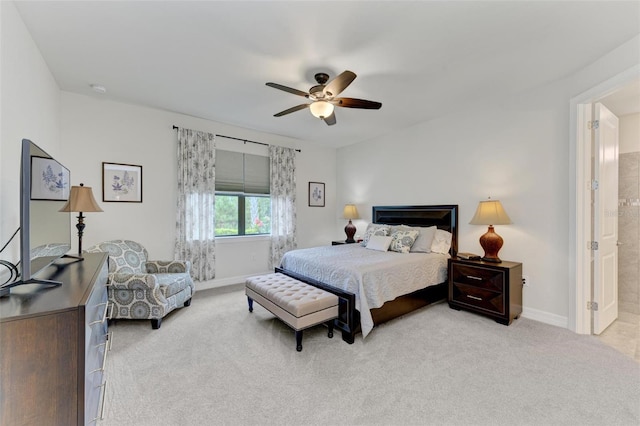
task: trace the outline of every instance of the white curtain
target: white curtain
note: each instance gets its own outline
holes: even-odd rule
[[[279,266],[283,255],[288,251],[297,248],[296,231],[296,203],[295,150],[276,146],[269,146],[270,170],[271,223],[271,258],[270,269]]]
[[[176,239],[174,253],[176,259],[190,260],[192,264],[192,276],[195,281],[203,281],[215,278],[215,135],[183,128],[178,128],[178,189],[176,231]]]

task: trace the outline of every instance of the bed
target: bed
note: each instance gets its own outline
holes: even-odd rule
[[[377,325],[447,297],[447,258],[457,253],[457,205],[436,205],[432,206],[373,206],[372,211],[372,224],[407,225],[413,227],[426,227],[433,226],[452,233],[449,254],[379,252],[367,249],[358,244],[350,244],[295,250],[286,253],[277,271],[336,294],[340,300],[340,313],[335,326],[342,331],[343,340],[353,344],[357,332],[362,332],[364,338]]]

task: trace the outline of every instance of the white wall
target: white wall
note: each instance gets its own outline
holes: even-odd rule
[[[89,185],[105,213],[88,213],[83,243],[84,248],[101,241],[117,238],[126,238],[138,241],[147,247],[153,259],[172,259],[175,234],[175,218],[177,183],[177,132],[172,129],[173,125],[256,141],[302,149],[297,155],[297,173],[298,239],[300,248],[329,243],[335,231],[335,149],[315,147],[306,142],[253,131],[170,112],[112,101],[95,96],[85,96],[62,91],[61,104],[61,137],[64,157],[71,159],[66,163],[72,172],[72,183]],[[216,245],[216,279],[212,282],[200,284],[199,289],[240,282],[245,275],[268,272],[269,242],[266,237],[243,237],[239,238],[218,238]],[[102,162],[143,165],[143,203],[102,202],[101,176]],[[327,208],[307,208],[307,181],[321,181],[327,184]],[[217,137],[216,143],[219,148],[258,153],[267,151],[264,147]]]
[[[339,198],[354,200],[364,220],[358,223],[358,233],[362,233],[366,222],[371,221],[371,205],[386,205],[459,204],[459,251],[483,253],[478,241],[487,227],[468,225],[479,201],[489,197],[500,200],[513,221],[512,225],[495,227],[505,242],[500,254],[501,259],[523,262],[524,273],[530,277],[531,287],[524,290],[524,309],[537,309],[565,317],[567,313],[566,283],[568,274],[566,264],[568,200],[566,196],[568,179],[567,166],[568,160],[566,110],[566,98],[553,87],[526,99],[502,100],[498,103],[486,103],[460,111],[455,115],[424,123],[374,140],[338,150],[338,181],[344,183]],[[562,285],[566,291],[558,291]]]
[[[640,152],[640,113],[623,115],[619,117],[619,144],[620,154],[635,152]]]
[[[0,158],[0,215],[1,219],[0,232],[0,247],[8,240],[19,225],[19,212],[20,160],[21,140],[25,138],[30,139],[64,164],[66,160],[61,154],[59,134],[59,113],[60,93],[57,85],[34,42],[23,23],[13,3],[2,1],[0,5]],[[14,262],[19,261],[19,240],[17,236],[2,254],[0,258]]]
[[[570,99],[640,63],[640,38],[636,37],[574,75],[508,98],[496,99],[460,108],[456,114],[431,121],[365,142],[337,150],[337,175],[341,190],[337,200],[355,202],[364,220],[356,224],[360,234],[371,218],[371,205],[400,204],[459,204],[459,250],[483,253],[477,240],[487,229],[468,224],[479,201],[489,196],[501,200],[514,224],[495,228],[505,241],[499,256],[503,259],[523,262],[523,274],[530,276],[530,286],[524,288],[523,315],[560,326],[569,325],[571,298],[569,292],[575,290],[571,268],[571,248],[576,234],[572,219],[575,215],[575,152],[570,146],[576,142],[570,139]]]

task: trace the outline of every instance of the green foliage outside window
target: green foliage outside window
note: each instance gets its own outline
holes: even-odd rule
[[[216,213],[215,236],[230,236],[270,234],[271,230],[271,213],[270,196],[256,196],[240,194],[216,194]]]

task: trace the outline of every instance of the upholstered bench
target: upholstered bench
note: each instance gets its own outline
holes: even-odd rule
[[[246,280],[245,291],[248,300],[249,312],[253,312],[253,304],[254,300],[262,306],[295,330],[297,352],[302,350],[302,342],[303,330],[321,323],[326,323],[329,329],[328,338],[333,337],[333,321],[338,315],[338,296],[280,273],[274,273],[260,276],[251,277]]]

